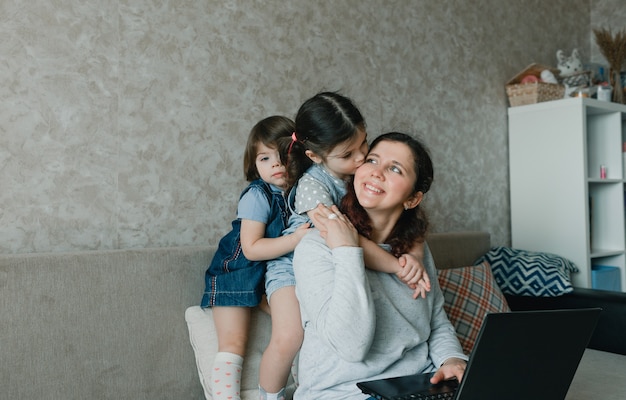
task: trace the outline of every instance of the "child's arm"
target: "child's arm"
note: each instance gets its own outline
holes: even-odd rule
[[[409,282],[409,285],[415,285],[414,289],[416,289],[415,293],[419,293],[423,299],[428,291],[430,291],[431,287],[430,279],[423,266],[424,252],[424,242],[416,242],[409,252],[408,254],[403,254],[399,259],[400,264],[402,265],[403,269],[400,273],[399,278],[405,282]]]
[[[423,256],[423,243],[416,243],[408,254],[404,254],[400,258],[396,258],[375,243],[361,236],[359,245],[363,248],[366,267],[373,270],[389,273],[394,273],[414,291],[413,298],[420,296],[424,299],[427,291],[430,291],[430,280],[422,264]]]
[[[416,243],[412,248],[408,254],[404,254],[398,259],[382,248],[376,243],[359,235],[359,246],[363,248],[364,258],[366,268],[376,271],[395,274],[414,291],[413,298],[421,297],[425,298],[427,291],[430,291],[430,280],[422,264],[423,256],[423,243]],[[321,231],[323,237],[325,229],[323,220],[315,217],[322,212],[318,210],[327,206],[320,204],[314,209],[308,211],[309,218],[316,223],[316,227]]]
[[[297,228],[292,234],[271,238],[264,237],[266,224],[261,222],[246,219],[242,219],[241,224],[240,239],[244,255],[248,260],[255,261],[270,260],[278,257],[293,251],[300,240],[308,231],[310,224],[306,223]]]

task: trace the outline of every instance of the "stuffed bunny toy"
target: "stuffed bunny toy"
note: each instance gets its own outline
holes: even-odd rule
[[[557,68],[559,69],[561,77],[565,77],[569,76],[583,72],[583,65],[580,59],[578,49],[574,49],[569,57],[565,55],[562,50],[558,50],[556,54],[557,60]]]

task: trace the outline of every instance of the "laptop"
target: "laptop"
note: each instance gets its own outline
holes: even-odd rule
[[[581,309],[526,311],[487,314],[469,359],[462,381],[451,380],[435,385],[428,382],[433,373],[374,380],[356,383],[362,392],[376,399],[385,400],[426,399],[483,400],[497,399],[518,400],[555,400],[564,399],[601,312],[600,308]]]

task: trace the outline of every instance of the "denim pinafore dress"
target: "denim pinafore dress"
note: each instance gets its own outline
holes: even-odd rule
[[[241,222],[237,217],[232,223],[232,230],[221,239],[215,254],[205,274],[205,288],[200,307],[229,306],[254,307],[260,303],[264,290],[264,283],[266,268],[266,261],[251,261],[245,258],[241,246],[240,238]],[[270,205],[270,218],[266,224],[265,235],[266,239],[280,237],[287,224],[289,213],[283,193],[271,190],[270,185],[260,179],[254,181],[241,193],[240,198],[249,190],[254,187],[261,189]]]

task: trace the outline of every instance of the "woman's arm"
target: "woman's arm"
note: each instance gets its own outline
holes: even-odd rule
[[[432,301],[431,328],[430,336],[428,340],[430,357],[435,366],[440,366],[449,359],[454,358],[465,361],[469,358],[464,354],[453,326],[450,322],[445,312],[444,306],[444,298],[437,279],[434,279],[432,283],[432,289],[429,296]],[[433,258],[426,246],[424,246],[424,265],[428,273],[432,276],[436,276],[436,271]]]
[[[255,261],[260,261],[273,259],[293,251],[301,239],[308,230],[310,224],[304,224],[297,228],[297,230],[291,234],[272,238],[264,238],[265,232],[266,224],[261,222],[245,219],[241,219],[241,226],[240,239],[243,253],[248,260]]]
[[[313,233],[306,236],[295,250],[293,262],[296,280],[296,291],[303,313],[303,320],[306,330],[312,329],[319,338],[324,341],[342,358],[350,362],[362,361],[369,351],[374,336],[376,319],[374,306],[364,266],[362,249],[354,245],[329,246],[325,242],[343,243],[336,234],[336,228],[327,226],[345,224],[345,221],[333,220],[333,224],[327,224],[326,231],[322,234]]]

